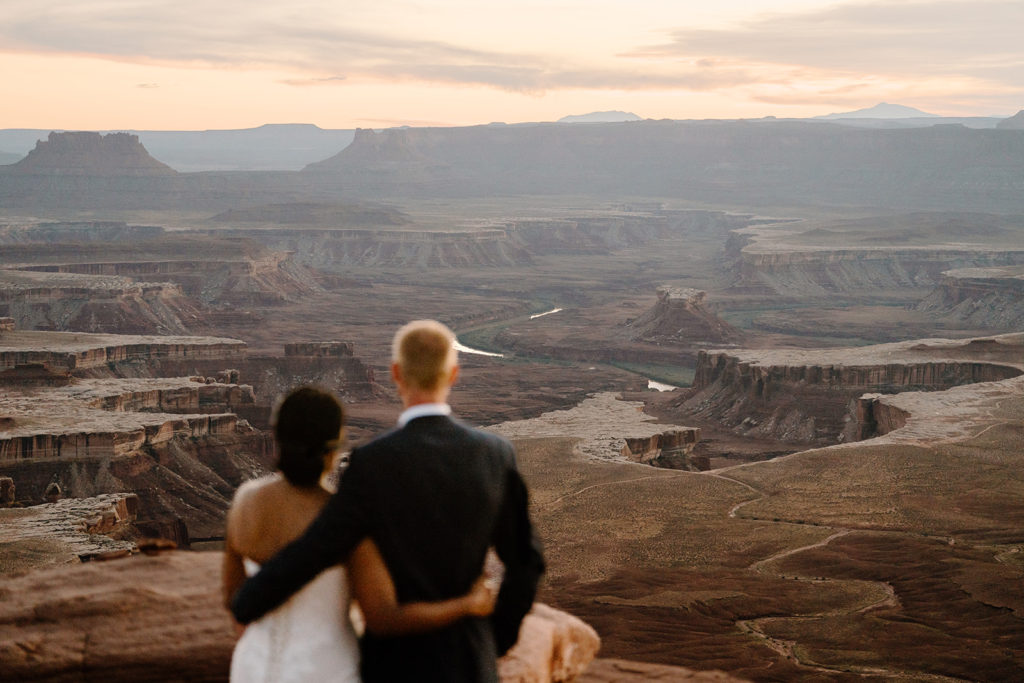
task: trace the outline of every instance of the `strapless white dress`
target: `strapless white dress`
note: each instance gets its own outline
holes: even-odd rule
[[[317,681],[359,682],[359,653],[358,640],[349,617],[350,594],[346,572],[342,566],[337,566],[323,572],[279,608],[249,625],[235,647],[231,664],[230,679],[232,683],[281,683]],[[248,559],[244,559],[246,573],[250,576],[257,572],[260,565]]]

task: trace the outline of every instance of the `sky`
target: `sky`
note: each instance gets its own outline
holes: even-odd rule
[[[1024,4],[1021,0],[910,0],[826,2],[806,0],[47,0],[0,0],[0,71],[3,94],[0,128],[187,130],[248,128],[268,123],[312,123],[324,128],[473,125],[494,122],[552,121],[567,115],[617,109],[656,119],[807,117],[868,107],[884,101],[947,116],[1009,116],[1024,108]]]

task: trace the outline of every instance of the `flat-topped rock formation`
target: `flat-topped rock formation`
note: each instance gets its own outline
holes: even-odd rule
[[[968,327],[1007,331],[1020,330],[1024,325],[1024,265],[998,268],[968,268],[946,271],[936,288],[916,306],[916,310],[933,314],[943,319]]]
[[[244,357],[246,344],[238,340],[212,337],[121,335],[68,332],[49,332],[16,330],[0,336],[0,377],[7,378],[22,368],[41,367],[51,374],[64,375],[99,369],[108,369],[119,364],[143,363],[152,360],[188,360],[211,359],[228,362]],[[10,384],[10,379],[2,379],[4,383]]]
[[[46,141],[39,140],[34,149],[23,159],[10,167],[10,172],[17,174],[68,176],[174,176],[177,172],[153,158],[140,143],[137,135],[122,133],[101,134],[96,132],[51,132]]]
[[[864,393],[941,392],[966,384],[999,382],[1024,375],[1024,348],[1020,335],[1005,335],[986,340],[921,340],[852,348],[701,351],[692,390],[676,402],[680,408],[710,418],[748,434],[774,437],[787,441],[826,443],[863,438],[872,431],[857,420],[856,399]]]
[[[83,671],[105,681],[227,680],[236,635],[220,595],[221,553],[178,551],[34,571],[6,582],[0,607],[0,658],[5,678],[22,681],[64,680],[81,676]],[[498,663],[502,683],[568,682],[577,678],[591,663],[601,643],[597,635],[587,624],[569,614],[538,603],[524,621],[518,644]]]
[[[941,281],[944,271],[958,268],[1024,265],[1024,241],[1019,228],[1021,218],[976,214],[926,214],[922,213],[833,222],[819,225],[755,226],[736,231],[727,246],[727,258],[732,259],[731,270],[738,289],[758,289],[778,295],[797,298],[833,297],[839,295],[905,300],[918,298]]]
[[[1020,206],[1020,154],[1024,142],[1009,131],[940,127],[905,130],[865,130],[824,122],[766,121],[639,121],[572,126],[545,124],[522,126],[489,125],[458,128],[391,129],[379,132],[357,130],[353,143],[330,159],[308,166],[302,175],[325,179],[364,196],[491,196],[503,194],[588,194],[630,196],[668,196],[733,201],[739,196],[747,205],[801,203],[957,208],[986,206],[1011,211]],[[985,187],[985,203],[969,196],[980,188]],[[975,161],[968,170],[961,161],[968,157]]]
[[[705,306],[706,292],[691,288],[665,287],[657,289],[658,300],[655,305],[646,311],[628,325],[634,330],[633,339],[660,344],[711,344],[734,343],[742,340],[742,333],[719,318]]]
[[[3,542],[0,551],[0,574],[6,574],[46,565],[75,563],[108,553],[133,550],[136,546],[131,525],[138,517],[138,497],[130,493],[115,493],[86,498],[69,498],[25,508],[0,509],[0,524],[3,528]]]
[[[163,333],[184,334],[188,332],[188,323],[194,321],[202,312],[196,302],[186,297],[178,285],[166,282],[138,282],[123,276],[90,275],[6,270],[0,270],[0,313],[15,320],[19,328],[34,330],[73,330],[91,332],[113,332],[129,334]]]

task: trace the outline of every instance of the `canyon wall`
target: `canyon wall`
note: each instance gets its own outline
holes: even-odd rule
[[[754,226],[734,231],[727,241],[723,258],[723,266],[736,289],[795,298],[819,298],[845,294],[915,301],[943,280],[945,271],[962,268],[986,268],[1024,265],[1024,244],[1020,237],[1020,217],[958,212],[944,213],[918,212],[878,216],[871,218]]]
[[[172,282],[179,286],[184,294],[205,304],[232,305],[237,306],[282,304],[294,298],[321,290],[313,275],[293,262],[290,254],[282,252],[270,252],[250,258],[236,256],[225,260],[176,258],[171,260],[153,261],[144,259],[121,261],[84,262],[25,266],[24,270],[48,273],[74,273],[101,276],[121,276],[144,282]]]
[[[917,304],[916,309],[965,326],[1002,331],[1020,330],[1024,326],[1024,266],[998,268],[970,268],[945,271],[934,290]]]
[[[853,249],[841,248],[832,250],[822,249],[813,251],[775,252],[744,249],[736,283],[740,287],[763,287],[782,296],[811,297],[826,297],[836,293],[858,293],[865,294],[903,291],[934,287],[942,278],[942,272],[955,268],[1013,265],[1024,263],[1024,249],[1008,250],[988,249]]]
[[[964,343],[929,346],[923,343],[907,342],[845,349],[750,351],[703,351],[699,354],[693,387],[676,404],[697,415],[717,421],[744,434],[776,438],[786,441],[822,444],[861,439],[898,427],[902,418],[897,412],[871,408],[873,403],[859,400],[863,394],[891,394],[903,392],[938,392],[962,385],[1000,381],[1024,375],[1024,364],[984,359],[984,345]],[[1012,355],[1013,345],[992,341]]]
[[[156,333],[184,334],[188,331],[187,323],[194,321],[202,312],[195,302],[186,297],[178,286],[167,282],[140,283],[124,277],[59,274],[8,270],[0,272],[0,315],[12,317],[21,329],[149,334]]]

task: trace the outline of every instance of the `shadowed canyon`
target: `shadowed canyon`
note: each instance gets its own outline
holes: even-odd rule
[[[401,407],[387,379],[391,336],[407,320],[433,317],[453,327],[466,349],[452,404],[457,415],[514,440],[549,566],[533,631],[562,643],[590,642],[585,620],[601,639],[596,659],[558,668],[559,647],[544,645],[545,680],[1021,680],[1024,666],[1024,130],[1010,125],[977,129],[940,120],[916,127],[813,121],[675,121],[357,130],[351,136],[302,133],[320,156],[295,170],[190,170],[149,151],[135,134],[53,133],[0,172],[0,591],[0,666],[23,680],[160,680],[160,672],[225,681],[232,638],[226,612],[214,607],[216,550],[234,489],[274,466],[271,409],[286,389],[306,382],[327,386],[344,401],[353,445],[391,426]],[[133,618],[143,630],[122,653],[107,636]],[[100,562],[162,547],[177,551]],[[507,663],[506,680],[533,680]],[[158,605],[174,618],[147,617]]]

